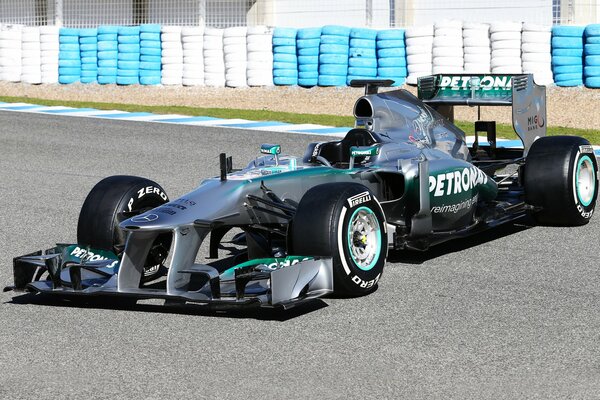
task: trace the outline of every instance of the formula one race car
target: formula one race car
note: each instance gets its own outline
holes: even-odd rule
[[[587,223],[594,213],[598,187],[597,162],[590,142],[575,136],[546,137],[545,88],[535,84],[531,75],[481,75],[477,76],[439,75],[419,79],[418,98],[404,89],[378,93],[378,87],[391,85],[392,81],[354,81],[353,86],[365,86],[366,94],[355,103],[356,126],[340,140],[311,143],[303,157],[283,156],[279,144],[262,145],[261,155],[244,169],[233,171],[231,158],[221,153],[221,176],[204,180],[198,188],[171,202],[159,184],[136,176],[111,176],[95,185],[83,204],[78,223],[77,244],[63,245],[14,259],[14,289],[63,296],[123,296],[136,299],[157,298],[176,303],[193,303],[225,307],[249,305],[290,307],[307,300],[332,293],[353,297],[372,292],[381,278],[389,249],[425,249],[434,244],[479,232],[530,214],[540,224],[575,226]],[[483,106],[512,106],[514,129],[524,144],[521,150],[496,146],[496,122],[476,121],[476,142],[468,148],[464,132],[452,124],[454,105]],[[210,233],[209,254],[217,259],[224,237],[241,248],[236,257],[228,257],[229,265],[198,263],[199,248]],[[478,135],[487,132],[487,142],[481,145]]]

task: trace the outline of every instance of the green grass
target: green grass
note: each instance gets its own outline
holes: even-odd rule
[[[205,108],[182,106],[154,106],[127,104],[96,102],[51,100],[25,97],[16,97],[0,96],[0,102],[21,102],[49,106],[59,105],[77,108],[93,108],[103,110],[116,110],[132,112],[147,112],[159,114],[177,114],[195,116],[205,116],[230,119],[238,118],[256,121],[277,121],[298,124],[303,124],[307,123],[340,127],[351,127],[354,123],[354,118],[349,116],[339,116],[320,114],[302,114],[276,111],[215,108]],[[586,138],[593,144],[600,144],[600,130],[548,126],[548,135],[557,135],[566,134],[580,136]],[[517,138],[510,124],[497,123],[497,136],[502,138],[513,139]],[[474,131],[473,122],[457,121],[456,125],[470,136]]]

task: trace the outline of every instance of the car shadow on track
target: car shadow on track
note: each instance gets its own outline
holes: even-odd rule
[[[67,299],[45,294],[22,293],[16,296],[4,304],[27,305],[33,305],[59,307],[112,310],[156,313],[225,318],[240,319],[251,319],[284,322],[319,310],[329,305],[320,299],[315,299],[287,310],[276,308],[260,308],[256,307],[244,309],[222,310],[214,309],[207,306],[190,304],[180,305],[169,305],[139,303],[126,299],[106,297]]]
[[[388,255],[388,261],[393,263],[422,264],[425,262],[450,253],[458,252],[490,242],[534,227],[535,223],[528,217],[524,217],[519,220],[496,227],[475,235],[457,239],[453,239],[443,243],[433,246],[425,251],[409,250],[390,251]]]

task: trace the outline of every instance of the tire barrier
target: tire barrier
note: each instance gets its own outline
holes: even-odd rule
[[[407,68],[408,75],[406,81],[409,84],[416,85],[419,77],[431,75],[433,66],[432,61],[432,50],[434,35],[434,25],[426,25],[408,28],[405,31],[406,40]]]
[[[390,79],[394,81],[393,86],[401,86],[405,82],[407,74],[406,61],[405,34],[404,30],[383,30],[377,32],[376,46],[377,50],[377,79]]]
[[[21,53],[22,57],[21,62],[21,74],[20,81],[24,83],[35,84],[41,84],[41,51],[40,32],[39,27],[24,27],[22,31]]]
[[[205,85],[211,87],[224,87],[226,82],[225,79],[225,66],[223,46],[223,29],[211,28],[205,28],[203,44],[204,48],[204,67]]]
[[[376,79],[378,75],[377,58],[377,31],[372,29],[362,28],[353,28],[350,32],[348,68],[346,82],[349,86],[352,80],[359,79]]]
[[[88,84],[91,83],[97,83],[98,71],[97,47],[98,41],[98,34],[97,29],[79,29],[79,40],[81,63],[81,71],[80,82]]]
[[[0,79],[11,82],[18,82],[21,80],[22,66],[22,32],[23,26],[17,25],[2,25],[0,28]]]
[[[110,25],[98,26],[98,40],[97,44],[98,74],[97,80],[99,84],[117,84],[118,56],[118,33],[119,27]]]
[[[347,27],[334,25],[323,26],[321,33],[319,52],[319,65],[318,86],[345,86],[347,82],[348,65],[350,34],[351,29]]]
[[[231,87],[243,87],[247,86],[247,27],[232,27],[224,30],[223,42],[224,46],[225,68],[225,72],[226,86]]]
[[[156,24],[145,24],[140,26],[140,49],[139,80],[141,85],[157,85],[161,83],[161,69],[162,65],[161,58],[162,51],[161,46],[161,26]]]
[[[555,84],[558,86],[564,86],[566,87],[583,85],[583,41],[584,27],[572,26],[554,26],[552,29],[552,37],[551,41],[552,53],[552,66]]]
[[[297,29],[293,28],[275,28],[273,34],[272,40],[273,62],[273,79],[275,85],[298,85],[298,64],[296,42]]]
[[[161,84],[166,85],[183,85],[183,47],[181,38],[182,28],[179,26],[161,26],[161,47],[160,51],[162,68],[161,75]],[[157,51],[153,53],[159,53]]]
[[[463,38],[464,73],[486,74],[491,72],[491,44],[489,36],[489,24],[470,22],[463,23],[463,30],[462,32]]]
[[[296,43],[298,62],[298,86],[311,87],[318,85],[319,67],[319,49],[321,41],[321,28],[306,28],[297,30]]]
[[[551,27],[527,23],[523,23],[522,28],[522,42],[521,49],[522,73],[532,73],[534,76],[534,81],[540,85],[549,85],[554,83],[551,62]]]
[[[600,88],[600,24],[593,24],[586,26],[584,34],[585,39],[584,52],[585,59],[584,74],[584,82],[586,87],[591,88]]]
[[[139,84],[139,76],[140,62],[139,60],[141,55],[140,50],[140,26],[132,26],[130,27],[120,27],[118,30],[118,35],[117,39],[118,43],[117,66],[117,84],[122,85],[126,85]]]
[[[265,26],[255,26],[253,27],[248,27],[247,38],[247,82],[248,86],[273,86],[273,60],[272,45],[273,29]]]
[[[434,26],[434,35],[432,51],[432,74],[442,74],[446,73],[455,74],[459,74],[463,72],[464,61],[463,44],[463,25],[462,21],[452,20],[438,22]]]
[[[183,56],[182,84],[185,86],[204,86],[205,82],[204,49],[204,27],[184,27],[181,31],[181,36]]]
[[[59,67],[58,71],[59,75],[59,83],[64,84],[79,82],[81,77],[81,59],[79,43],[79,33],[78,29],[68,28],[61,28],[59,32]]]
[[[492,74],[517,74],[522,72],[521,49],[521,36],[522,24],[519,22],[495,22],[490,25],[491,58],[490,65]]]
[[[59,46],[59,28],[54,26],[43,26],[39,28],[40,34],[40,48],[41,50],[40,55],[41,83],[46,84],[54,84],[58,83]]]

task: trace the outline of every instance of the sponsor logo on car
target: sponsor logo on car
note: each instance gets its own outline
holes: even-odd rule
[[[578,147],[580,148],[579,149],[580,153],[594,153],[594,150],[592,146],[590,145],[582,145]]]
[[[369,192],[367,191],[366,191],[351,197],[347,199],[349,200],[348,201],[350,208],[354,207],[358,205],[369,201],[372,199]]]
[[[545,126],[545,122],[544,118],[542,114],[538,114],[538,115],[529,116],[527,119],[528,131],[529,131],[541,128]]]
[[[455,214],[462,210],[468,210],[477,203],[478,197],[477,195],[474,197],[458,203],[452,204],[447,205],[435,206],[431,208],[431,213],[436,214],[454,213]]]
[[[462,170],[452,171],[446,173],[442,173],[429,177],[429,192],[433,193],[434,197],[438,197],[446,195],[456,194],[469,191],[478,185],[487,183],[488,179],[487,175],[477,167],[472,167],[470,168],[463,168]]]
[[[143,222],[151,222],[156,220],[160,217],[158,215],[154,214],[144,214],[146,215],[137,216],[132,218],[131,221],[134,222],[138,223]]]
[[[82,262],[99,261],[109,260],[110,258],[105,257],[100,255],[81,247],[77,246],[71,251],[70,255],[77,258],[81,259]],[[118,263],[118,260],[116,260],[107,267],[112,267]]]
[[[485,90],[504,90],[512,88],[512,80],[510,76],[468,76],[443,76],[439,84],[440,88],[445,88],[455,90],[474,88]]]

